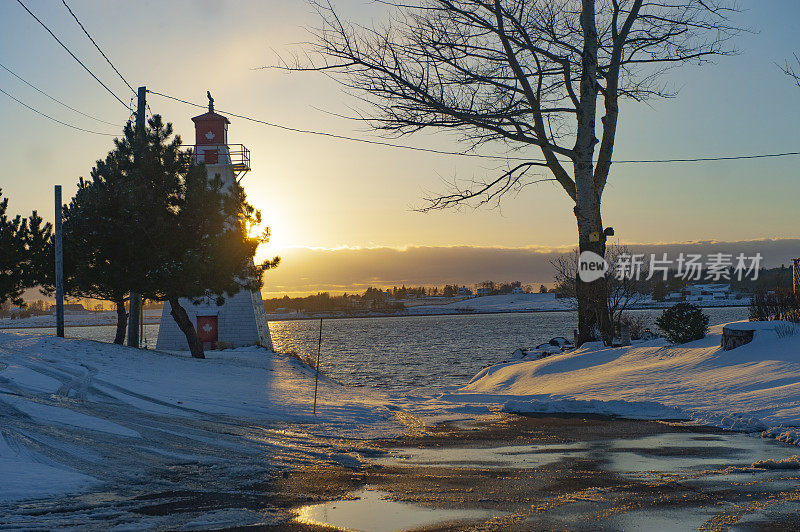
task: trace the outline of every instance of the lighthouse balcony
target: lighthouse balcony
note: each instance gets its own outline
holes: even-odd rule
[[[251,171],[250,162],[250,152],[243,144],[204,144],[200,145],[188,146],[192,151],[194,158],[195,164],[218,165],[230,165],[236,173]]]

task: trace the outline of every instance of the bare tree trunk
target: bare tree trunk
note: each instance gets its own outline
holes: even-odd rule
[[[171,308],[170,314],[186,337],[192,356],[196,358],[205,359],[202,343],[197,336],[195,328],[188,316],[185,310],[180,304],[178,298],[170,298],[169,301]]]
[[[124,299],[120,299],[115,302],[117,314],[117,325],[114,343],[119,345],[123,345],[125,340],[127,325],[127,316]]]
[[[595,339],[594,330],[599,329],[601,337],[605,345],[610,345],[613,339],[613,330],[608,303],[608,289],[606,278],[602,277],[590,283],[583,282],[580,277],[576,274],[576,296],[578,307],[578,345]],[[575,206],[575,212],[578,223],[579,237],[579,252],[590,251],[605,258],[606,246],[603,230],[599,202],[594,202],[593,207],[580,209]],[[593,243],[590,239],[590,233],[599,233],[599,241]]]
[[[576,143],[574,149],[574,176],[576,191],[574,212],[577,220],[579,239],[579,252],[591,251],[605,258],[605,241],[600,210],[601,191],[595,185],[593,158],[595,144],[599,142],[595,134],[597,104],[598,40],[595,15],[595,0],[582,0],[582,10],[580,21],[583,32],[582,74],[577,115]],[[578,305],[578,345],[593,339],[594,328],[599,327],[604,344],[610,344],[613,337],[608,309],[606,281],[604,277],[587,284],[576,275],[576,297]],[[597,238],[590,237],[594,233]]]

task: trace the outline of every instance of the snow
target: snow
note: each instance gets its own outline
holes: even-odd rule
[[[574,310],[574,301],[568,298],[556,299],[555,293],[537,294],[514,294],[476,297],[443,305],[418,306],[409,308],[408,312],[414,314],[420,314],[433,311],[446,312],[461,312],[465,311],[476,312],[506,312],[535,310],[540,311],[551,310]]]
[[[630,347],[608,348],[594,343],[573,351],[536,360],[525,359],[486,368],[448,398],[460,395],[461,401],[498,405],[499,410],[521,413],[563,412],[604,414],[643,419],[690,419],[700,423],[734,430],[761,431],[764,436],[800,445],[800,422],[800,334],[779,338],[774,328],[782,322],[740,322],[727,326],[755,330],[753,342],[730,351],[723,351],[719,345],[722,325],[713,327],[705,339],[681,345],[671,345],[661,339],[638,343]]]
[[[495,412],[600,414],[640,419],[684,420],[763,435],[786,443],[800,443],[800,333],[780,338],[776,330],[783,322],[741,323],[732,326],[755,330],[753,342],[728,352],[719,348],[722,326],[713,327],[706,339],[674,346],[661,339],[639,342],[630,347],[608,348],[597,343],[532,361],[530,356],[484,369],[462,388],[420,389],[390,397],[373,390],[347,388],[321,375],[316,416],[313,412],[314,370],[294,358],[255,347],[208,352],[205,360],[192,359],[188,354],[139,350],[98,342],[41,335],[0,332],[0,524],[25,528],[14,508],[15,501],[60,496],[89,489],[113,494],[174,489],[173,485],[144,471],[163,471],[181,464],[220,467],[219,482],[227,489],[230,479],[291,466],[327,463],[359,470],[369,459],[368,444],[356,445],[354,441],[424,431],[426,424],[489,415]],[[255,523],[258,517],[244,511],[183,515],[180,522],[151,522],[153,528],[178,528],[187,524],[232,525],[244,521]],[[752,467],[795,469],[797,460],[787,459]]]
[[[351,390],[321,375],[319,381],[317,412],[313,414],[314,370],[293,358],[257,347],[207,352],[205,360],[194,359],[186,353],[155,352],[85,340],[56,338],[47,335],[0,333],[0,515],[5,513],[3,505],[23,499],[49,497],[76,492],[105,483],[113,489],[127,489],[142,482],[142,471],[148,468],[167,468],[176,463],[226,462],[242,465],[253,459],[260,468],[285,467],[286,463],[314,459],[356,468],[361,462],[359,456],[345,449],[328,448],[312,443],[316,437],[370,438],[402,433],[404,421],[387,397],[377,392]]]
[[[74,326],[117,325],[117,316],[116,311],[103,311],[99,312],[89,311],[79,312],[65,311],[65,326]],[[0,318],[0,329],[37,328],[56,327],[56,319],[54,314],[46,314],[21,318]],[[144,324],[158,324],[161,313],[161,309],[144,309]]]
[[[800,457],[793,455],[792,457],[781,459],[770,459],[760,460],[753,463],[752,467],[756,468],[780,470],[787,469],[800,469]]]
[[[15,501],[35,497],[42,497],[56,495],[60,493],[88,488],[96,484],[96,480],[86,475],[79,473],[52,461],[29,449],[2,430],[0,434],[0,469],[2,476],[0,487],[0,500],[9,501]]]
[[[578,307],[574,298],[556,298],[556,293],[544,293],[510,294],[479,297],[475,296],[456,299],[433,296],[424,298],[398,301],[406,306],[405,311],[392,313],[365,310],[361,311],[301,312],[277,312],[266,315],[269,321],[305,319],[324,317],[332,318],[394,316],[410,316],[499,313],[522,312],[542,312],[573,311]],[[702,300],[694,299],[692,302],[702,307],[720,307],[745,306],[749,304],[749,299],[714,299],[710,296],[704,296]],[[631,309],[661,309],[674,306],[678,301],[656,301],[647,296],[641,296],[631,303]]]
[[[518,312],[529,311],[553,311],[576,310],[576,301],[571,298],[557,298],[555,293],[543,293],[511,294],[477,297],[473,297],[459,301],[442,304],[431,303],[437,298],[428,298],[428,304],[408,307],[406,313],[411,315],[434,314]],[[639,296],[631,306],[637,308],[665,308],[675,305],[676,301],[656,301],[647,296]],[[749,299],[715,299],[705,298],[699,303],[705,307],[714,307],[749,304]]]
[[[41,404],[33,401],[6,395],[1,399],[5,404],[31,417],[35,418],[38,422],[62,424],[124,436],[141,437],[138,432],[109,421],[100,418],[87,415],[65,408]]]

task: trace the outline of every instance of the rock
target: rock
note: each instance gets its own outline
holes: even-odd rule
[[[524,358],[527,354],[526,350],[524,350],[519,348],[513,352],[511,356],[511,360],[519,360]]]
[[[752,341],[754,336],[754,330],[740,329],[736,329],[728,327],[723,327],[723,330],[721,342],[721,347],[726,351],[731,350],[746,344]]]
[[[549,343],[552,345],[561,347],[566,345],[573,344],[567,338],[559,336],[559,337],[552,338]]]

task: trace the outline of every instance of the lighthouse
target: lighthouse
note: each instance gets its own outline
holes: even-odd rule
[[[227,296],[223,305],[217,305],[213,296],[195,303],[185,298],[179,300],[194,324],[199,338],[203,342],[204,348],[237,347],[260,345],[269,349],[273,349],[262,298],[259,291],[251,291],[244,289],[231,296]],[[196,163],[205,165],[209,179],[218,176],[226,188],[241,180],[250,169],[250,152],[241,144],[228,144],[229,119],[214,111],[214,100],[208,92],[208,112],[192,118],[195,128],[195,144],[192,148]],[[161,317],[156,349],[182,351],[189,349],[188,342],[170,314],[171,309],[169,303],[165,302]]]

